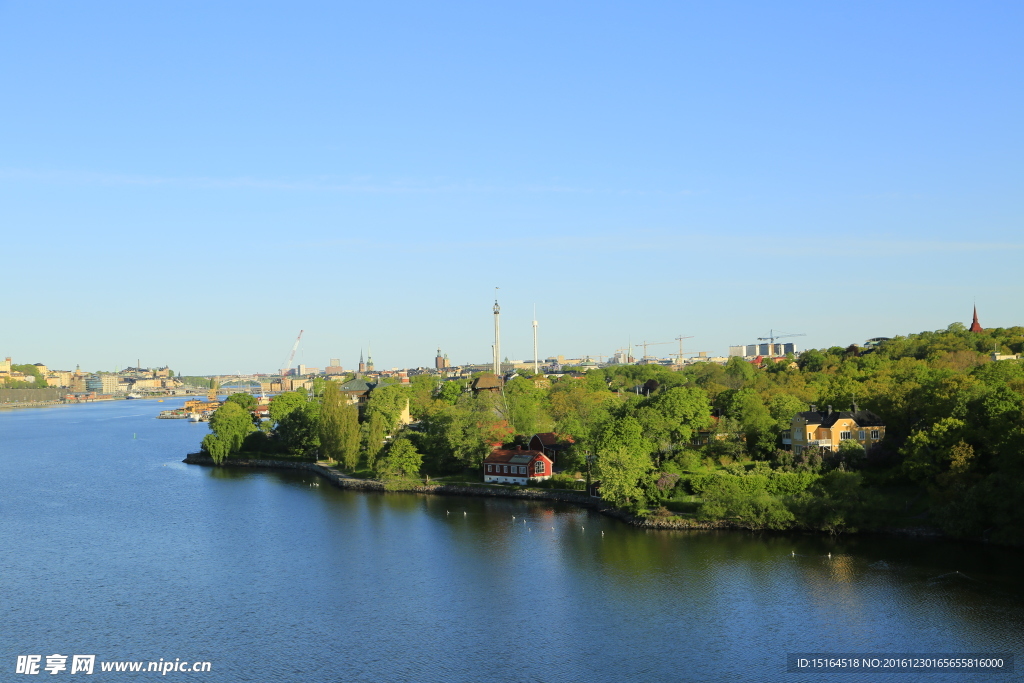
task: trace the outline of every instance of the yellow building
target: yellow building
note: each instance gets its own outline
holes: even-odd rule
[[[798,413],[793,419],[791,425],[791,442],[794,453],[798,455],[808,448],[816,447],[831,451],[837,451],[842,441],[855,441],[868,450],[885,437],[885,424],[879,416],[867,410],[859,410],[854,403],[852,411],[833,411],[831,405],[824,411],[819,411],[813,404],[810,411]]]

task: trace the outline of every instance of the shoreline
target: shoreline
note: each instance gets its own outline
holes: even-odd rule
[[[266,460],[237,460],[216,465],[211,457],[198,453],[189,453],[182,462],[202,466],[227,466],[278,469],[293,469],[311,471],[326,479],[338,488],[367,491],[413,493],[437,495],[512,498],[524,500],[544,500],[571,504],[595,510],[600,513],[639,528],[659,530],[747,530],[726,520],[702,522],[680,517],[660,518],[650,518],[640,517],[606,504],[599,499],[593,499],[585,493],[561,489],[510,489],[480,485],[456,484],[424,484],[390,488],[380,481],[354,478],[328,466],[313,462]]]
[[[570,504],[591,509],[637,528],[656,530],[687,531],[713,531],[717,530],[746,531],[752,533],[802,534],[825,535],[828,532],[799,529],[779,530],[762,530],[750,529],[727,520],[718,520],[703,522],[681,517],[640,517],[590,497],[586,493],[560,489],[509,489],[484,485],[452,484],[427,484],[389,488],[382,482],[351,477],[331,467],[308,461],[251,460],[236,460],[216,465],[211,457],[198,453],[189,453],[182,463],[204,466],[225,466],[277,469],[294,469],[310,471],[318,474],[339,488],[365,491],[413,493],[437,495],[513,498],[524,500],[545,500]],[[892,528],[868,531],[844,532],[839,535],[877,535],[914,538],[924,540],[939,540],[988,543],[982,540],[950,539],[936,529],[925,527],[911,528]]]

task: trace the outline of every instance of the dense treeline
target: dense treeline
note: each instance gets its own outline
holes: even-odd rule
[[[1024,328],[994,329],[975,334],[956,323],[946,329],[893,339],[868,352],[855,347],[812,350],[778,363],[768,359],[759,367],[735,357],[724,366],[701,362],[676,372],[659,365],[617,366],[553,380],[524,373],[509,380],[501,392],[469,393],[466,383],[417,375],[411,387],[388,386],[374,390],[362,412],[344,402],[330,381],[315,400],[291,391],[273,398],[270,420],[254,424],[247,411],[221,408],[203,447],[217,458],[241,451],[317,454],[386,477],[440,476],[467,471],[479,474],[479,464],[496,444],[525,445],[531,434],[554,431],[569,447],[559,457],[555,485],[574,485],[576,477],[600,480],[604,499],[642,514],[681,514],[703,519],[728,519],[749,528],[847,530],[894,526],[937,526],[952,536],[1020,543],[1024,516],[1017,501],[1024,496],[1024,360],[991,361],[990,353],[1024,353]],[[847,411],[854,403],[879,415],[886,423],[886,439],[866,453],[856,441],[844,442],[834,451],[810,450],[797,455],[781,447],[795,414],[814,404]],[[416,424],[401,430],[398,417],[408,400]]]

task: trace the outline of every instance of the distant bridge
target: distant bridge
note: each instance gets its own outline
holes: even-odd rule
[[[264,380],[269,382],[270,378],[262,378],[252,375],[226,375],[213,378],[218,381],[218,392],[223,392],[228,394],[246,392],[251,393],[262,394],[263,392],[261,384]]]

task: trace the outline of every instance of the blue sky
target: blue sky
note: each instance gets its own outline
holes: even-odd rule
[[[504,356],[530,358],[532,306],[537,305],[542,355],[609,355],[626,344],[694,335],[686,348],[719,354],[775,330],[805,333],[801,347],[840,345],[968,321],[975,298],[983,326],[1022,325],[1024,86],[1024,8],[1018,3],[619,3],[61,2],[0,0],[0,209],[8,306],[0,337],[0,354],[62,368],[168,364],[184,373],[269,372],[279,368],[300,329],[306,330],[296,361],[322,368],[332,356],[351,368],[368,342],[378,367],[429,366],[439,345],[455,363],[488,361],[494,287],[500,287]]]

